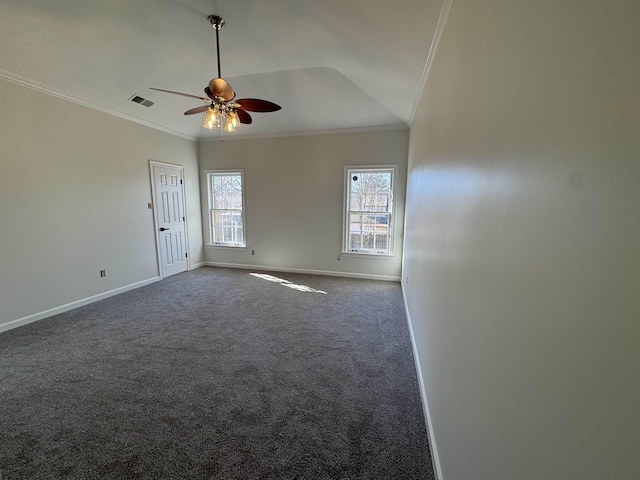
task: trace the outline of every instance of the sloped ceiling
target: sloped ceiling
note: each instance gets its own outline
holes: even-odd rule
[[[186,137],[204,139],[219,137],[220,133],[202,128],[202,115],[184,116],[183,111],[203,104],[197,100],[153,91],[149,86],[204,96],[203,89],[216,74],[215,32],[206,18],[213,13],[227,21],[220,33],[222,76],[233,86],[238,98],[250,97],[270,100],[284,107],[278,113],[253,113],[254,123],[240,127],[234,137],[293,134],[348,129],[407,126],[421,84],[423,72],[441,9],[443,0],[218,0],[1,0],[0,5],[0,78],[35,88]],[[128,101],[136,94],[156,103],[150,108]]]

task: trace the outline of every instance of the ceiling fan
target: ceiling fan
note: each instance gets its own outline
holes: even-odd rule
[[[150,88],[154,90],[179,95],[201,100],[209,104],[187,110],[183,115],[191,115],[206,112],[204,120],[204,127],[209,129],[222,128],[228,132],[234,132],[241,123],[252,124],[252,118],[248,112],[273,112],[282,109],[279,105],[265,100],[250,98],[234,100],[236,94],[228,82],[221,77],[219,39],[219,31],[225,23],[224,19],[216,15],[211,15],[207,18],[216,32],[216,46],[218,73],[218,77],[211,80],[204,91],[208,98],[174,91],[155,88]]]

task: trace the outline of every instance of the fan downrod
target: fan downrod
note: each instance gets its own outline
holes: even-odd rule
[[[225,20],[221,17],[216,15],[210,15],[208,18],[209,22],[212,26],[213,28],[217,30],[221,29],[224,24],[225,24]]]

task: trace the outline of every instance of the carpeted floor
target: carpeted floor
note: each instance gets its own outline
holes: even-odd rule
[[[400,286],[396,283],[268,272],[268,275],[288,280],[290,285],[251,275],[250,271],[205,267],[0,334],[0,470],[2,480],[37,479],[434,479]],[[302,291],[294,285],[302,285],[321,291]]]

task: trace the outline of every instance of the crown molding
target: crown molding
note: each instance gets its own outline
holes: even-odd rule
[[[417,95],[414,100],[409,118],[409,125],[413,124],[413,121],[419,101],[425,88],[430,70],[435,57],[438,45],[444,31],[447,21],[455,0],[444,0],[434,35],[423,71]]]
[[[222,137],[196,137],[144,120],[98,105],[80,99],[56,90],[32,80],[7,71],[0,69],[0,79],[51,96],[67,101],[123,119],[137,123],[166,133],[197,142],[211,142],[288,137],[357,133],[405,130],[409,127],[404,123],[388,125],[335,129],[289,132],[264,134],[230,135]]]
[[[51,88],[32,80],[4,70],[0,69],[0,79],[15,84],[64,100],[95,110],[149,127],[173,135],[197,142],[198,138],[175,130],[147,121],[98,105],[82,100]]]

